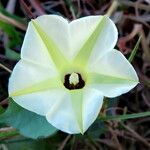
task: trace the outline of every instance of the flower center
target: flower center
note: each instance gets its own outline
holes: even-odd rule
[[[85,86],[85,82],[82,78],[82,76],[78,73],[73,72],[73,73],[65,75],[64,80],[64,85],[67,89],[71,90],[84,88],[83,87]]]
[[[74,86],[78,84],[79,82],[79,75],[77,73],[73,72],[69,77],[69,84],[73,84]]]

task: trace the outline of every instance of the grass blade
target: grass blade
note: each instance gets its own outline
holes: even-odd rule
[[[130,63],[132,62],[139,47],[140,42],[141,40],[141,36],[140,36],[136,44],[129,57],[128,60]]]
[[[111,116],[107,116],[105,117],[101,116],[97,118],[103,121],[114,120],[122,120],[133,119],[137,118],[150,116],[150,111],[146,112],[137,113],[129,114],[121,115]]]

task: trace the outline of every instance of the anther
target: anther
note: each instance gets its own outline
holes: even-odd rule
[[[73,84],[74,86],[78,84],[79,82],[79,75],[77,73],[73,72],[73,74],[72,72],[69,78],[69,84]]]

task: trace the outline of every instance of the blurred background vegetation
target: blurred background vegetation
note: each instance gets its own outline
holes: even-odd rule
[[[0,115],[0,150],[64,150],[106,150],[110,149],[119,150],[146,150],[150,149],[150,99],[150,0],[118,0],[116,5],[112,6],[113,0],[0,0]],[[125,56],[127,58],[129,58],[136,70],[140,79],[140,84],[130,92],[114,99],[108,99],[106,98],[102,109],[100,113],[100,116],[84,135],[69,135],[57,130],[51,126],[49,126],[45,120],[35,114],[25,110],[16,105],[12,100],[8,99],[7,87],[9,77],[14,66],[20,58],[20,51],[28,22],[32,19],[44,14],[55,14],[60,15],[71,20],[85,16],[92,15],[105,15],[108,11],[111,15],[111,18],[117,26],[119,33],[119,39],[116,46]],[[137,43],[140,36],[141,40]]]

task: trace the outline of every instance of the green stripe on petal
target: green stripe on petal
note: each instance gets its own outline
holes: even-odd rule
[[[83,90],[81,89],[79,90],[74,90],[70,91],[71,98],[72,102],[73,109],[75,113],[76,118],[80,129],[80,131],[83,135],[84,130],[83,129],[83,116],[82,111],[83,107],[82,109],[83,105],[82,107],[83,103]]]
[[[103,16],[98,23],[95,29],[90,36],[85,42],[79,51],[77,55],[74,60],[74,63],[80,66],[84,66],[82,67],[86,66],[86,65],[88,61],[92,51],[94,47],[96,42],[97,42],[98,37],[99,37],[101,32],[105,26],[106,21],[107,17],[108,16]]]
[[[10,93],[9,95],[10,97],[19,96],[27,94],[31,94],[32,93],[46,90],[51,89],[57,88],[61,88],[63,87],[62,82],[58,79],[60,78],[55,78],[57,77],[49,79],[48,79],[40,82],[36,84],[26,88],[19,90],[15,92]]]
[[[89,73],[88,76],[87,84],[121,84],[125,83],[123,84],[130,83],[136,83],[138,82],[130,79],[128,79],[119,77],[115,77],[110,75],[109,77],[109,75],[105,75],[96,73]]]
[[[40,26],[35,20],[32,20],[32,23],[35,28],[37,32],[41,38],[43,42],[47,48],[48,51],[52,59],[58,70],[59,71],[65,67],[69,66],[69,63],[65,57],[61,52],[57,46],[50,37],[47,36],[47,35]]]

